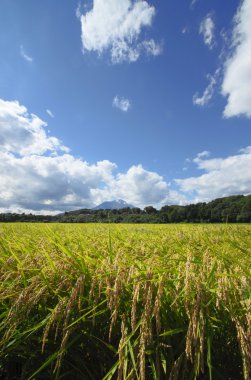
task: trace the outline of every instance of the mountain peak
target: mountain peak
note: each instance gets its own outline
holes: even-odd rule
[[[106,209],[115,209],[130,208],[134,208],[134,206],[121,199],[117,199],[119,200],[106,201],[97,206],[93,208],[93,210]]]

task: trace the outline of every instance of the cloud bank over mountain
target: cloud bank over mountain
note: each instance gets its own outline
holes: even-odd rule
[[[160,174],[145,169],[142,165],[137,163],[124,172],[120,172],[116,163],[104,159],[95,163],[90,163],[73,155],[70,151],[57,137],[49,136],[46,123],[36,115],[28,112],[27,108],[16,101],[6,101],[0,98],[0,170],[1,174],[0,191],[0,211],[52,213],[86,207],[92,207],[109,199],[122,199],[138,207],[149,205],[160,207],[165,204],[183,204],[192,201],[206,201],[220,196],[234,194],[251,193],[251,175],[247,168],[251,166],[251,148],[249,147],[243,149],[235,155],[229,157],[213,159],[203,152],[193,160],[198,169],[204,171],[203,175],[181,179],[168,183]]]

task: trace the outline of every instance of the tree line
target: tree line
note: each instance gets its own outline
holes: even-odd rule
[[[229,223],[247,223],[251,222],[251,195],[246,196],[242,195],[226,197],[216,199],[208,203],[203,202],[195,204],[191,204],[182,206],[178,205],[167,205],[158,210],[152,206],[148,206],[143,209],[137,208],[128,208],[109,210],[99,210],[83,209],[66,212],[62,214],[53,216],[49,215],[22,214],[12,213],[4,213],[0,214],[0,222],[51,222],[74,223],[97,223],[95,222],[112,223]]]

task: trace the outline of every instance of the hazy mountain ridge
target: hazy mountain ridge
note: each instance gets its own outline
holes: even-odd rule
[[[119,200],[106,201],[97,206],[91,209],[94,210],[110,210],[128,208],[135,208],[133,205],[129,204],[125,201],[121,199],[117,199]]]

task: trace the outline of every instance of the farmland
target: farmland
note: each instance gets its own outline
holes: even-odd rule
[[[251,225],[205,225],[180,225],[46,224],[0,224],[1,279],[0,286],[0,379],[42,380],[53,379],[185,379],[251,379]]]

